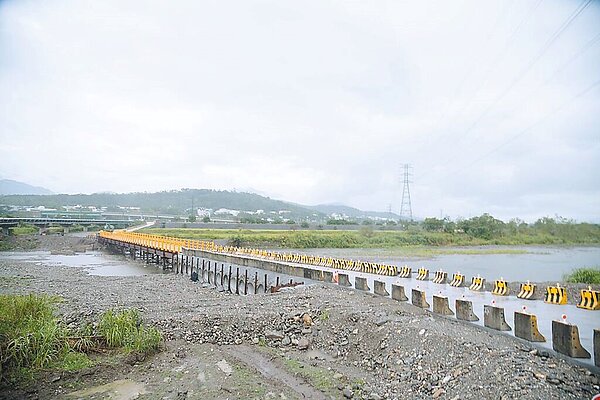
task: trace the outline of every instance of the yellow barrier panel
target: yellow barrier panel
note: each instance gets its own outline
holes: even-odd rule
[[[459,287],[463,285],[464,284],[465,276],[459,273],[455,273],[454,275],[453,273],[453,278],[451,282],[450,281],[450,286],[457,287]]]
[[[483,278],[478,276],[472,278],[471,284],[469,287],[470,290],[475,291],[480,291],[485,288],[485,278]]]
[[[583,289],[581,291],[581,299],[577,306],[579,308],[590,310],[600,310],[600,291],[593,291],[589,286],[587,290]]]
[[[427,280],[429,277],[429,270],[425,268],[420,268],[419,267],[418,272],[416,279],[419,280]]]
[[[432,281],[433,283],[440,284],[445,284],[447,280],[447,272],[446,272],[439,270],[440,271],[435,271],[434,277]]]
[[[399,275],[399,277],[406,278],[410,278],[412,274],[412,268],[405,265],[406,266],[401,267]]]
[[[556,287],[550,286],[547,287],[544,301],[547,303],[554,304],[562,305],[567,304],[567,295],[566,288],[562,287],[557,283]]]
[[[492,292],[495,295],[506,296],[509,294],[510,290],[505,280],[501,278],[500,280],[495,280],[494,282],[494,286]]]

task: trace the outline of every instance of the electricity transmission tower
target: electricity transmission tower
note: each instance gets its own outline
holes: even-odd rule
[[[410,179],[412,175],[411,171],[412,167],[410,164],[404,164],[403,167],[404,171],[403,176],[403,188],[401,204],[400,215],[401,219],[413,221],[412,208],[411,203],[409,183],[413,183]]]

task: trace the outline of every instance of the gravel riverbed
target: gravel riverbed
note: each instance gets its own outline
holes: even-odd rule
[[[97,319],[98,315],[110,308],[137,308],[145,321],[161,330],[166,340],[163,352],[144,360],[119,359],[109,364],[101,362],[86,371],[54,375],[29,387],[0,393],[0,398],[109,398],[111,384],[120,388],[112,398],[169,399],[357,398],[362,399],[588,399],[600,392],[600,377],[589,369],[571,364],[561,357],[533,348],[525,342],[470,324],[432,314],[408,304],[326,284],[303,286],[267,295],[239,296],[218,292],[186,277],[169,274],[121,277],[94,276],[79,268],[0,260],[0,293],[43,293],[60,296],[64,301],[58,305],[61,318],[72,327]],[[66,237],[39,240],[38,247],[56,251],[93,246],[87,239]]]

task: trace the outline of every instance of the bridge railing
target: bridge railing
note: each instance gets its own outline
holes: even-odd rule
[[[146,247],[172,253],[181,253],[183,249],[190,249],[210,251],[215,253],[241,255],[291,263],[320,266],[377,274],[395,276],[398,272],[397,266],[369,262],[299,254],[274,252],[262,249],[243,247],[218,245],[212,241],[194,240],[124,231],[125,230],[116,230],[111,232],[107,231],[100,231],[99,236],[104,238]]]

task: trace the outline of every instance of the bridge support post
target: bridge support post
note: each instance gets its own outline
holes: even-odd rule
[[[265,272],[264,277],[264,291],[266,294],[267,290],[268,280],[268,276]]]
[[[230,294],[231,292],[231,278],[232,268],[230,264],[228,270],[227,288],[228,288],[227,290]]]
[[[236,294],[240,295],[239,294],[239,267],[236,267]]]
[[[224,278],[223,274],[224,270],[224,265],[222,262],[220,272],[220,284],[222,288],[224,285]]]
[[[247,295],[248,293],[247,288],[248,290],[248,272],[246,268],[245,272],[244,287],[244,294]]]

